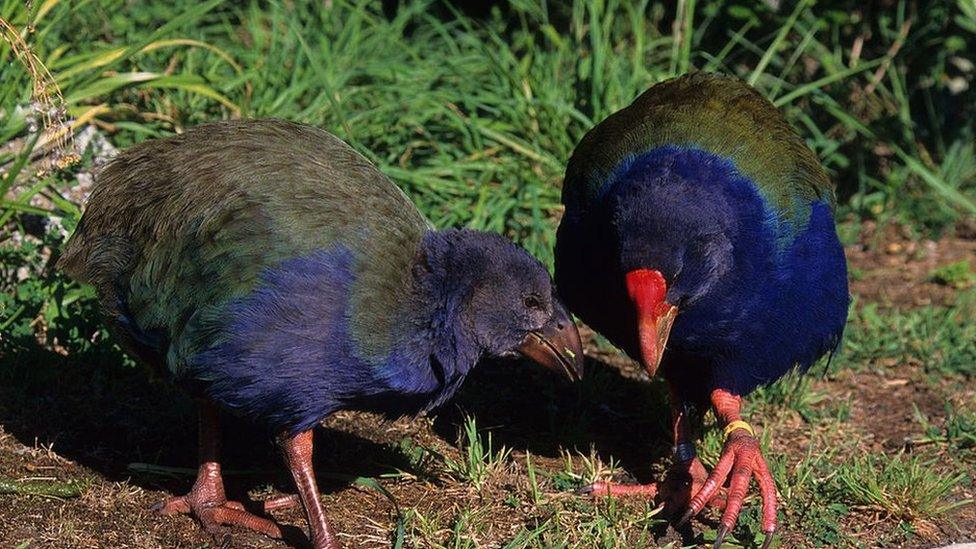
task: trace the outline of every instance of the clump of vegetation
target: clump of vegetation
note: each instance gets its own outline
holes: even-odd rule
[[[459,436],[458,445],[463,455],[458,459],[444,457],[444,465],[449,475],[461,482],[471,485],[476,491],[480,491],[493,474],[506,466],[510,457],[511,450],[504,447],[498,449],[494,448],[490,431],[482,435],[477,428],[476,419],[469,417],[463,421],[463,429]]]
[[[958,294],[955,305],[944,307],[929,307],[907,310],[882,309],[878,304],[870,303],[853,310],[846,332],[844,344],[834,368],[854,367],[891,361],[896,364],[921,364],[927,371],[958,374],[971,378],[976,375],[976,324],[969,321],[976,313],[976,292],[969,291]]]
[[[897,454],[893,456],[862,455],[846,461],[837,470],[835,482],[838,496],[849,505],[860,506],[879,511],[904,522],[915,523],[931,519],[964,505],[972,504],[971,500],[949,500],[950,492],[969,478],[965,473],[946,473],[935,468],[936,460],[922,455]]]
[[[750,400],[749,406],[754,408],[760,406],[771,409],[793,409],[808,421],[812,421],[818,413],[817,406],[826,399],[826,395],[812,389],[813,377],[793,372],[769,386],[761,388],[754,393]]]
[[[957,450],[964,451],[976,451],[976,411],[971,410],[958,406],[951,401],[947,401],[945,405],[945,418],[941,425],[934,424],[917,409],[916,414],[925,431],[925,436],[915,441],[916,444],[935,443],[947,444]]]
[[[959,289],[967,288],[976,283],[976,272],[973,271],[968,260],[962,260],[957,262],[948,264],[940,267],[932,271],[929,276],[930,280],[939,284],[950,286]]]

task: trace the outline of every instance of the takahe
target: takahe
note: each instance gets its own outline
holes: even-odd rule
[[[653,86],[632,103],[591,129],[577,146],[568,164],[562,195],[566,210],[557,234],[555,280],[561,297],[575,314],[641,363],[651,376],[660,369],[669,386],[674,437],[674,465],[664,484],[632,485],[597,483],[583,490],[595,494],[635,494],[662,499],[673,509],[685,510],[678,524],[685,522],[710,503],[728,477],[729,486],[716,547],[734,526],[753,475],[763,495],[762,526],[768,544],[776,525],[776,490],[753,430],[740,415],[741,399],[759,386],[774,382],[795,367],[803,370],[837,346],[845,324],[849,300],[845,258],[835,230],[833,186],[813,153],[791,128],[779,111],[755,90],[736,78],[694,72]],[[709,400],[726,432],[722,456],[709,476],[696,456],[690,411]]]
[[[470,230],[435,230],[405,195],[367,160],[335,136],[312,127],[275,120],[221,122],[200,126],[174,137],[146,142],[119,155],[101,172],[85,213],[58,264],[75,279],[95,285],[107,325],[126,351],[168,375],[200,399],[200,468],[189,495],[170,498],[156,507],[165,514],[190,513],[209,530],[232,524],[280,538],[283,530],[271,519],[251,514],[225,497],[217,448],[217,409],[249,418],[276,434],[308,519],[311,541],[316,548],[339,546],[322,510],[312,466],[312,427],[337,410],[367,410],[398,416],[430,409],[450,398],[481,357],[523,354],[574,379],[581,375],[582,351],[575,325],[556,297],[548,273],[536,259],[501,236]]]

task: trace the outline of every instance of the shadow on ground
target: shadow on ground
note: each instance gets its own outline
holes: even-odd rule
[[[625,375],[618,365],[588,358],[584,381],[573,385],[527,362],[493,362],[480,365],[468,378],[455,398],[437,413],[434,424],[435,431],[446,440],[456,442],[465,414],[475,417],[479,428],[491,430],[494,444],[541,456],[558,457],[566,450],[587,454],[593,449],[604,462],[609,462],[611,457],[644,483],[651,480],[649,465],[669,453],[668,411],[663,383]]]
[[[196,426],[194,402],[176,387],[153,376],[147,368],[132,364],[111,346],[103,342],[86,351],[65,356],[29,343],[5,355],[0,362],[0,425],[26,447],[51,446],[60,455],[114,482],[127,481],[142,488],[176,494],[186,493],[193,481],[188,474],[165,475],[165,468],[196,468]],[[455,446],[466,416],[474,416],[480,429],[491,429],[494,445],[549,458],[559,458],[567,451],[589,454],[591,449],[606,463],[613,459],[641,482],[653,481],[659,471],[651,472],[650,463],[660,463],[669,450],[665,393],[661,382],[649,382],[618,364],[589,359],[584,382],[572,385],[526,361],[486,362],[474,370],[454,399],[433,414],[433,434]],[[358,414],[333,422],[316,434],[316,467],[320,472],[320,489],[327,494],[341,491],[350,485],[344,477],[373,477],[412,469],[410,461],[397,446],[398,433],[381,434],[385,423],[375,416]],[[294,492],[270,434],[240,419],[224,416],[222,424],[222,452],[229,498],[247,501],[247,492],[256,488],[288,493]],[[156,473],[136,473],[128,466],[134,462],[161,466]]]
[[[193,479],[184,475],[148,474],[131,471],[128,464],[143,463],[175,468],[196,468],[196,414],[194,401],[172,385],[151,375],[147,368],[124,363],[120,355],[78,355],[72,359],[37,347],[7,354],[0,365],[0,424],[22,444],[29,447],[52,445],[57,454],[90,469],[112,481],[131,480],[136,486],[179,494],[188,490]],[[222,454],[230,498],[243,498],[243,492],[254,485],[267,485],[291,493],[290,481],[270,434],[246,421],[226,415],[222,417]],[[339,475],[370,476],[409,466],[400,454],[389,447],[340,430],[324,429],[317,433],[316,464],[322,469]],[[319,485],[326,493],[347,487],[343,481],[322,478]]]
[[[194,402],[177,388],[151,374],[147,368],[126,363],[117,352],[104,350],[67,357],[39,347],[26,347],[6,355],[0,365],[0,421],[24,446],[53,445],[59,454],[118,482],[132,476],[127,464],[137,462],[176,467],[195,467],[196,442]],[[601,458],[619,460],[626,470],[639,473],[668,452],[667,409],[662,384],[625,376],[617,366],[590,358],[584,382],[572,385],[525,361],[486,362],[474,370],[453,400],[434,412],[434,431],[451,444],[456,443],[465,415],[474,416],[480,429],[491,429],[495,445],[557,458],[567,449],[587,453],[593,447]],[[324,429],[317,434],[317,466],[363,477],[410,467],[395,449],[340,430]],[[260,479],[278,484],[286,479],[271,434],[240,419],[225,415],[222,420],[224,458],[230,469],[263,470],[280,469],[282,474]],[[134,478],[139,486],[159,488],[158,482]],[[361,421],[379,421],[366,416]]]

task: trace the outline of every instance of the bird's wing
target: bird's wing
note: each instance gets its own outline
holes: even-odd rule
[[[76,279],[92,283],[99,291],[103,307],[111,318],[122,314],[134,323],[133,329],[174,338],[197,309],[219,304],[254,289],[264,271],[286,260],[341,246],[356,255],[350,323],[353,337],[366,356],[380,356],[392,341],[391,311],[406,295],[413,255],[429,224],[404,194],[363,157],[333,135],[310,127],[274,120],[228,121],[196,127],[177,137],[143,143],[119,155],[100,175],[81,223],[64,250],[59,266]]]
[[[668,80],[651,87],[627,107],[615,113],[589,131],[576,148],[568,164],[563,190],[563,201],[569,213],[578,215],[588,210],[615,168],[632,156],[665,145],[691,146],[729,158],[743,174],[753,180],[767,201],[777,209],[784,221],[805,222],[810,202],[824,200],[834,207],[834,188],[813,152],[804,143],[773,104],[744,82],[736,78],[699,72]]]

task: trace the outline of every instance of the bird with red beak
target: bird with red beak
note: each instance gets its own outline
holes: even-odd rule
[[[566,211],[559,228],[556,247],[556,283],[563,300],[577,316],[641,363],[650,375],[662,374],[668,384],[674,445],[672,466],[664,482],[644,485],[596,483],[582,490],[593,495],[638,495],[661,500],[682,525],[710,504],[724,505],[717,534],[716,548],[735,526],[752,478],[757,481],[762,497],[762,526],[767,546],[776,527],[776,489],[753,428],[741,416],[742,397],[797,367],[802,371],[836,348],[844,327],[849,299],[844,255],[835,230],[833,187],[817,160],[770,102],[738,79],[698,73],[660,83],[586,133],[570,159],[563,188]],[[711,405],[724,431],[724,448],[710,474],[695,453],[699,413]],[[727,482],[725,498],[716,497]]]
[[[678,308],[666,301],[667,285],[662,274],[658,270],[638,269],[627,273],[625,278],[628,295],[633,304],[637,319],[637,332],[642,363],[650,376],[654,376],[660,364]]]

